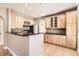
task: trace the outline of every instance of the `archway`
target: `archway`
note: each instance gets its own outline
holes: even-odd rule
[[[3,45],[4,43],[4,20],[2,16],[0,16],[0,45]]]

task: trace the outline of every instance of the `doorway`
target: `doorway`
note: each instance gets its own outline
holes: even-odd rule
[[[4,43],[4,20],[2,16],[0,16],[0,45],[3,45]]]
[[[45,25],[45,20],[42,20],[42,18],[39,22],[39,33],[45,33],[46,32]]]

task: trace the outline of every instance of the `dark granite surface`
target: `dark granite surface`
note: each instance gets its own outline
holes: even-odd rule
[[[16,35],[21,36],[25,36],[34,35],[43,34],[47,34],[58,35],[65,35],[67,34],[55,33],[40,33],[34,34],[30,33],[26,34],[20,33],[16,34],[16,33],[7,32],[7,33]]]
[[[47,34],[58,35],[65,35],[67,34],[55,33],[44,33]]]
[[[9,32],[7,33],[12,34],[20,36],[26,36],[33,35],[44,34],[42,33],[33,34],[31,33],[26,34],[18,33],[19,34]]]

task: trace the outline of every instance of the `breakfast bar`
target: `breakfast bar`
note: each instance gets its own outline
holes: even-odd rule
[[[7,33],[8,38],[7,41],[7,43],[8,41],[7,46],[11,52],[15,55],[20,56],[39,56],[40,54],[40,57],[42,53],[43,41],[43,34],[31,34],[24,36],[14,34],[10,33]]]

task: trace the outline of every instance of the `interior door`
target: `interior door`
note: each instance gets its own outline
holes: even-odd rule
[[[0,45],[4,44],[3,43],[4,35],[4,25],[2,17],[0,17]]]

